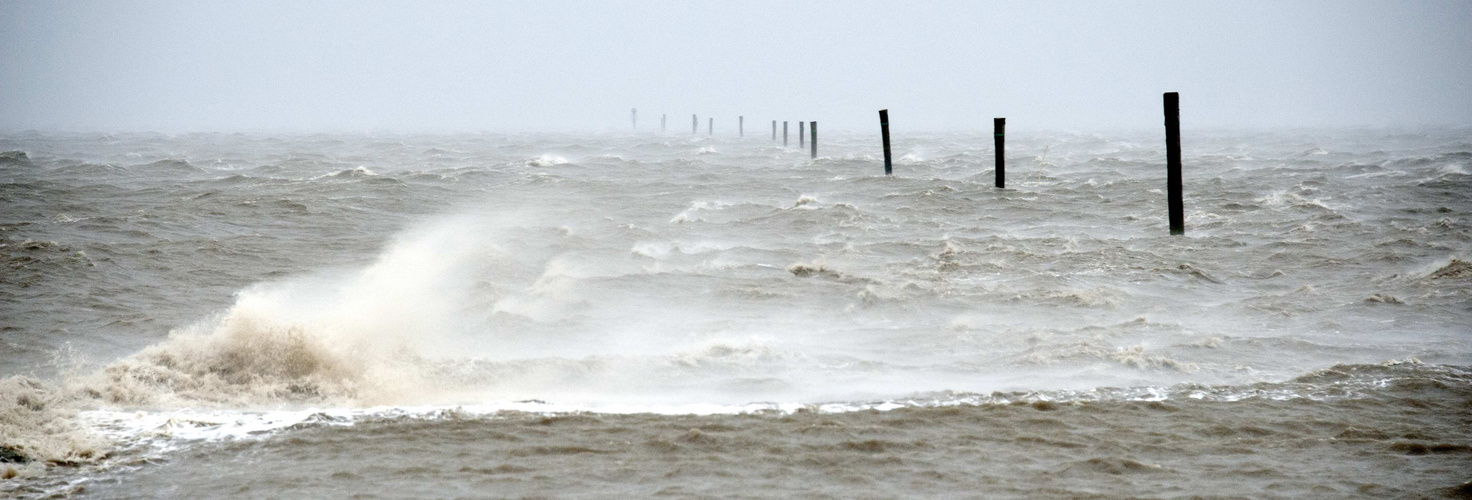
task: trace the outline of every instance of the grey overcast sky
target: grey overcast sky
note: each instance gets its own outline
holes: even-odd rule
[[[1179,91],[1186,127],[1472,125],[1472,1],[911,2],[741,1],[309,2],[69,2],[0,0],[0,128],[91,131],[492,131],[627,130],[629,107],[640,109],[642,130],[657,130],[660,113],[669,113],[672,130],[688,126],[689,115],[715,116],[723,129],[743,115],[760,130],[770,119],[817,120],[834,129],[872,129],[876,109],[888,107],[897,127],[930,130],[986,130],[996,115],[1037,128],[1102,130],[1159,127],[1161,92]]]

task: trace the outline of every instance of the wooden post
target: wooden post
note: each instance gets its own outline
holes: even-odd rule
[[[797,127],[799,132],[799,148],[806,148],[805,137],[804,122],[800,120]]]
[[[744,137],[744,116],[738,116],[738,129],[739,137]]]
[[[788,122],[783,120],[782,125],[782,131],[783,143],[784,147],[787,147],[789,143],[788,138],[789,137],[788,132]]]
[[[713,137],[713,118],[708,118],[708,135],[712,135]]]
[[[818,138],[817,125],[815,121],[809,121],[810,131],[811,159],[817,159]]]
[[[777,136],[777,124],[776,120],[772,120],[772,139],[775,143]]]
[[[1166,134],[1167,156],[1167,175],[1170,235],[1184,235],[1184,230],[1183,196],[1182,191],[1182,157],[1180,139],[1179,106],[1179,96],[1177,92],[1164,93],[1163,98]]]
[[[995,181],[996,188],[1005,188],[1005,118],[994,118]]]
[[[692,113],[692,135],[698,135],[698,119],[696,115]]]
[[[663,114],[661,116],[661,133],[665,133],[667,129],[666,128],[666,121],[667,115]]]
[[[637,108],[631,108],[631,130],[637,131]]]
[[[892,175],[892,168],[890,138],[888,113],[887,109],[881,109],[879,113],[882,135],[885,170],[885,175]]]

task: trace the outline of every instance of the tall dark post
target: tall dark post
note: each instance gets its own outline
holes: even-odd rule
[[[738,116],[738,129],[739,137],[744,137],[744,116]]]
[[[661,116],[661,133],[665,133],[666,131],[666,121],[667,115],[663,114]]]
[[[802,148],[806,147],[805,141],[805,137],[804,122],[800,120],[797,127],[799,132],[799,147]]]
[[[788,147],[788,122],[783,120],[782,125],[782,131],[783,143],[784,147]]]
[[[772,140],[775,142],[777,135],[777,124],[776,120],[772,120]]]
[[[811,159],[817,159],[818,138],[817,125],[815,121],[809,121],[810,131]]]
[[[998,188],[1005,188],[1005,118],[994,118],[994,138],[995,160],[995,186]]]
[[[692,135],[698,135],[698,119],[696,115],[692,113]]]
[[[631,130],[637,131],[637,108],[631,108]]]
[[[888,113],[887,109],[881,109],[879,113],[882,135],[885,166],[885,175],[892,175],[892,168],[889,124]]]
[[[713,118],[708,118],[708,135],[713,135]]]
[[[1183,197],[1182,190],[1182,159],[1180,139],[1179,106],[1179,96],[1177,92],[1167,92],[1163,97],[1165,121],[1167,153],[1167,175],[1170,235],[1184,235],[1184,228]]]

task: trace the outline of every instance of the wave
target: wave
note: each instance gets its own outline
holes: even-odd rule
[[[0,462],[23,463],[72,464],[97,460],[106,456],[110,449],[107,442],[76,421],[76,407],[70,404],[74,398],[72,394],[30,377],[14,376],[0,380]]]
[[[1472,278],[1472,263],[1458,259],[1452,259],[1446,265],[1430,273],[1427,277],[1431,279],[1463,279]]]
[[[897,398],[851,402],[710,404],[704,403],[569,404],[530,399],[480,404],[364,407],[339,406],[268,409],[189,407],[147,411],[107,408],[88,408],[75,402],[86,397],[84,388],[54,386],[21,376],[0,380],[0,426],[0,455],[19,465],[91,463],[101,461],[120,450],[147,447],[169,447],[168,443],[226,439],[260,439],[281,431],[322,426],[347,426],[384,419],[436,420],[504,416],[508,410],[565,419],[587,414],[721,415],[818,413],[825,414],[964,406],[975,407],[1027,405],[1046,412],[1067,405],[1130,402],[1189,404],[1208,403],[1247,405],[1298,400],[1322,402],[1368,400],[1402,405],[1409,401],[1440,404],[1472,398],[1472,367],[1426,364],[1410,359],[1376,364],[1340,364],[1284,381],[1222,386],[1193,384],[1064,390],[995,392],[985,394],[947,391],[914,394]],[[677,359],[681,366],[758,366],[770,359],[790,356],[759,345],[716,345]]]
[[[141,165],[134,166],[133,170],[159,175],[184,175],[203,174],[208,172],[204,169],[194,165],[185,160],[171,159],[164,159]]]
[[[364,166],[358,166],[351,168],[342,170],[328,174],[326,174],[311,178],[311,180],[330,179],[360,179],[378,177],[378,173]]]
[[[535,167],[542,167],[564,165],[569,164],[569,161],[563,157],[550,154],[544,154],[537,157],[526,160],[524,165]]]
[[[1063,361],[1085,359],[1095,359],[1113,362],[1123,366],[1139,369],[1164,369],[1187,373],[1196,372],[1199,368],[1196,364],[1180,361],[1161,354],[1150,353],[1143,345],[1123,347],[1113,347],[1089,341],[1081,341],[1071,345],[1036,348],[1023,359],[1027,362],[1037,364],[1053,364]]]
[[[58,167],[48,172],[50,175],[86,178],[133,175],[132,171],[125,167],[108,164],[78,163]]]
[[[26,164],[30,162],[30,159],[26,152],[17,150],[0,152],[0,164]]]

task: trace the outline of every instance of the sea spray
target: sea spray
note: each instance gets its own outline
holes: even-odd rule
[[[235,304],[217,317],[172,333],[168,340],[109,366],[89,382],[108,401],[116,404],[177,406],[190,404],[257,405],[294,401],[350,405],[406,403],[431,397],[435,386],[424,381],[425,355],[445,353],[443,343],[465,333],[480,295],[495,294],[496,286],[486,286],[487,271],[506,259],[495,246],[496,221],[481,216],[438,219],[395,238],[375,261],[362,269],[321,273],[255,285],[239,293]]]
[[[377,260],[363,269],[315,274],[255,285],[238,292],[234,306],[212,318],[172,332],[167,340],[92,372],[71,371],[56,384],[19,375],[0,380],[0,447],[21,463],[74,464],[106,457],[111,445],[74,421],[79,409],[106,407],[168,409],[208,407],[240,409],[311,405],[354,407],[434,401],[441,386],[431,383],[432,363],[422,353],[446,351],[439,343],[455,334],[463,309],[470,307],[476,278],[501,257],[489,235],[507,218],[442,218],[397,237]]]
[[[73,394],[47,382],[24,376],[12,376],[0,380],[0,457],[0,475],[30,474],[35,472],[34,467],[41,464],[72,464],[100,459],[109,452],[109,444],[75,422],[76,408]]]

